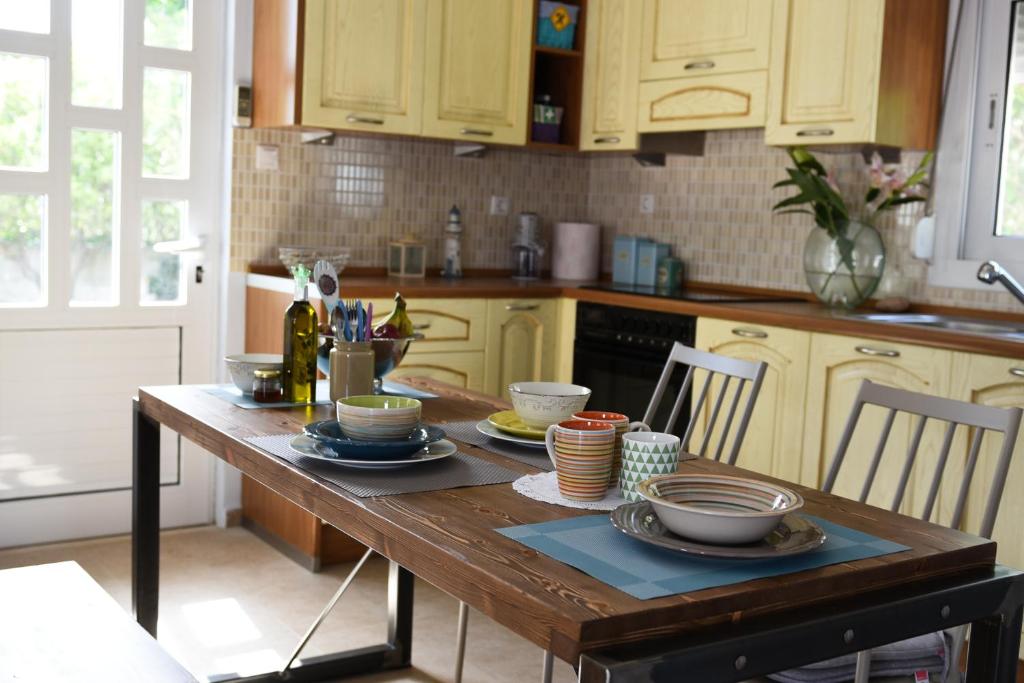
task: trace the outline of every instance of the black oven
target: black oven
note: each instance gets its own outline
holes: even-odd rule
[[[696,317],[582,302],[578,304],[575,336],[573,382],[593,390],[587,409],[616,411],[625,414],[632,420],[642,419],[674,341],[692,347],[695,341]],[[680,365],[676,369],[650,428],[658,431],[663,428],[681,388],[687,367]],[[687,426],[690,403],[687,395],[674,431],[681,436]]]

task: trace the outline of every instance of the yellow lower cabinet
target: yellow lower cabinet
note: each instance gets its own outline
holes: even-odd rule
[[[547,381],[555,379],[557,348],[559,299],[497,299],[488,301],[486,343],[485,392],[508,398],[507,385],[517,381]]]
[[[1024,360],[955,352],[953,360],[952,397],[983,405],[1024,408]],[[997,559],[1000,563],[1017,568],[1024,568],[1024,537],[1021,533],[1021,521],[1024,515],[1024,439],[1024,432],[1018,436],[1016,447],[1007,477],[992,538],[998,542]],[[986,433],[970,488],[962,528],[971,533],[978,532],[993,479],[1000,449],[1003,442],[1001,435]],[[962,426],[958,431],[943,482],[937,522],[948,524],[955,504],[957,490],[969,452],[971,436]]]
[[[484,372],[484,352],[425,352],[407,354],[401,365],[388,375],[389,380],[410,376],[429,377],[459,387],[479,391],[483,390]]]
[[[486,329],[487,299],[450,299],[434,298],[426,299],[407,299],[407,313],[412,321],[415,332],[424,337],[410,345],[409,354],[426,352],[484,350]],[[392,299],[373,299],[375,325],[381,323],[395,307]]]
[[[764,379],[737,462],[738,466],[794,482],[799,481],[801,469],[801,450],[804,427],[804,405],[807,382],[810,333],[789,329],[748,324],[708,318],[699,318],[697,327],[696,348],[737,359],[766,362],[767,367]],[[691,449],[700,445],[699,437],[704,434],[713,404],[704,407],[699,417]],[[741,397],[732,432],[737,427],[750,390],[749,383]],[[718,444],[725,413],[723,408],[710,444]],[[696,376],[694,386],[699,390],[705,380],[704,376]],[[730,437],[722,454],[724,461],[733,442]],[[719,387],[713,387],[713,396],[717,396]],[[733,388],[726,398],[731,400]]]
[[[823,484],[851,410],[854,399],[863,380],[936,396],[950,396],[950,369],[954,353],[937,349],[826,334],[812,334],[806,404],[801,483],[818,488]],[[855,499],[859,497],[887,415],[887,410],[872,406],[865,406],[834,489],[835,494]],[[916,423],[907,414],[900,414],[894,422],[868,502],[881,507],[891,507]],[[916,513],[923,507],[924,499],[920,492],[927,478],[933,471],[944,431],[936,422],[926,427],[901,512]]]

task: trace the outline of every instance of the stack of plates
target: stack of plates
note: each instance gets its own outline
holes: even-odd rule
[[[450,456],[457,452],[457,447],[445,438],[445,432],[436,426],[420,424],[409,437],[390,441],[363,441],[349,438],[343,434],[337,420],[326,420],[306,425],[303,435],[296,436],[290,443],[293,450],[305,456],[333,464],[358,469],[383,470],[396,469],[426,462],[436,461]]]
[[[491,438],[530,447],[545,448],[545,430],[531,427],[525,424],[513,410],[507,410],[494,413],[485,420],[481,420],[476,426],[479,432]]]

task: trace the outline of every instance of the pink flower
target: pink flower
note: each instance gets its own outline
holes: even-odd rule
[[[836,179],[834,169],[830,169],[826,176],[826,182],[830,188],[834,190],[838,195],[841,191]]]
[[[877,151],[872,154],[871,162],[868,171],[870,183],[870,187],[881,189],[885,183],[886,179],[882,159]]]

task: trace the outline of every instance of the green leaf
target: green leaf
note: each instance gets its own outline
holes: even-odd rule
[[[807,209],[788,209],[784,210],[775,212],[780,215],[789,214],[804,214],[814,216],[814,212]]]
[[[771,210],[775,211],[779,209],[802,204],[809,203],[810,201],[803,193],[784,199],[775,204]]]
[[[777,182],[771,187],[774,189],[781,187],[795,185],[793,181],[789,179],[785,179]]]
[[[870,203],[878,197],[880,193],[880,188],[871,188],[867,193],[865,197],[865,203]]]

